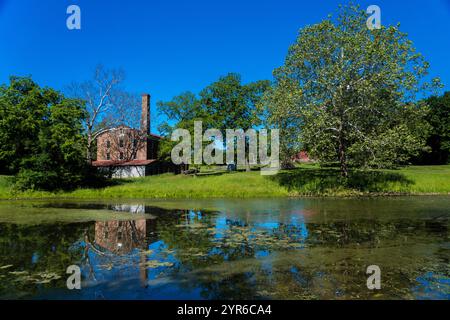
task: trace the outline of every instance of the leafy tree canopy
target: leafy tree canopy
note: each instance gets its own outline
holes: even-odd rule
[[[170,102],[159,102],[157,104],[160,114],[164,115],[168,121],[164,122],[158,129],[163,133],[169,137],[173,129],[179,128],[188,129],[193,136],[194,121],[198,120],[203,122],[203,129],[214,128],[221,130],[225,136],[225,129],[245,129],[254,128],[261,123],[261,114],[257,106],[261,100],[265,91],[269,88],[270,82],[265,80],[244,84],[243,85],[240,74],[231,73],[222,77],[202,90],[198,96],[191,92],[187,92],[175,97]],[[167,139],[161,145],[161,157],[170,157],[170,151],[175,144]]]
[[[425,101],[429,108],[429,111],[425,118],[430,126],[430,134],[427,140],[428,152],[422,153],[419,162],[426,164],[446,164],[450,159],[450,92],[446,92],[441,96],[432,96]]]
[[[264,93],[270,85],[270,82],[263,80],[247,84],[242,84],[240,75],[234,73],[230,73],[208,86],[200,92],[201,102],[202,107],[209,116],[210,126],[221,130],[230,129],[242,129],[246,130],[254,127],[260,124],[260,120],[257,106]]]
[[[411,156],[418,153],[424,145],[424,137],[427,129],[422,120],[423,110],[415,104],[417,94],[439,83],[438,78],[429,83],[424,81],[429,66],[420,54],[416,52],[411,41],[399,29],[398,25],[371,30],[366,27],[367,13],[354,6],[342,6],[337,19],[331,17],[318,24],[306,27],[300,31],[297,40],[290,48],[284,65],[274,71],[275,85],[266,98],[271,122],[282,130],[282,137],[290,137],[292,142],[284,143],[288,145],[298,141],[315,158],[323,162],[336,161],[340,163],[342,175],[347,177],[348,165],[359,166],[384,167],[406,162]],[[296,139],[292,140],[295,131]],[[290,126],[285,128],[287,122]]]
[[[0,169],[3,173],[17,174],[17,186],[21,189],[54,189],[74,187],[80,184],[84,179],[87,168],[83,157],[84,149],[84,142],[82,122],[86,114],[83,104],[79,100],[69,99],[51,88],[42,88],[29,77],[11,77],[9,85],[0,86]]]

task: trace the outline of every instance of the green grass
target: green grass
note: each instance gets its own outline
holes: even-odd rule
[[[137,179],[123,180],[116,185],[100,189],[80,189],[70,192],[60,192],[56,193],[36,191],[17,193],[11,192],[12,180],[8,177],[0,176],[0,199],[77,198],[81,199],[144,198],[159,198],[163,199],[176,198],[250,198],[304,196],[347,196],[417,194],[450,194],[450,165],[444,166],[414,166],[396,170],[372,170],[366,171],[358,170],[352,171],[348,180],[344,180],[340,177],[338,169],[332,168],[322,168],[312,165],[303,165],[296,169],[281,172],[275,176],[261,176],[259,171],[230,173],[216,175],[194,176],[174,175],[168,174]]]
[[[398,195],[405,194],[412,195],[435,194],[450,194],[450,165],[444,166],[416,166],[406,167],[399,170],[355,170],[350,173],[348,180],[341,178],[339,174],[339,170],[335,168],[322,168],[311,166],[303,166],[295,170],[282,172],[274,178],[279,182],[279,184],[288,188],[290,192],[298,195],[317,196],[348,196],[371,195]]]
[[[424,193],[450,194],[450,165],[445,166],[416,166],[408,167],[400,171],[405,177],[413,182],[412,184],[405,186],[392,184],[388,186],[393,192]]]
[[[10,190],[12,182],[10,177],[0,175],[0,198],[6,198],[10,196]]]

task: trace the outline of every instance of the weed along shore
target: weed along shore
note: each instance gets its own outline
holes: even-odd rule
[[[227,173],[202,172],[197,175],[181,175],[167,174],[134,179],[115,180],[113,184],[102,188],[76,189],[72,191],[58,192],[31,191],[21,192],[14,191],[12,177],[0,176],[0,199],[42,199],[46,198],[111,199],[140,199],[144,198],[153,199],[189,199],[222,198],[307,197],[311,196],[330,197],[377,196],[404,195],[450,195],[450,165],[442,166],[413,166],[396,170],[371,170],[365,171],[359,170],[351,171],[349,177],[344,180],[339,174],[339,168],[321,168],[315,165],[303,165],[295,169],[282,171],[273,176],[262,176],[258,171]]]

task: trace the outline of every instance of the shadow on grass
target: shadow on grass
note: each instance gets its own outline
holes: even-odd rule
[[[82,185],[82,188],[95,189],[103,189],[108,187],[119,186],[125,185],[136,181],[135,179],[129,178],[109,178],[103,177],[99,176],[101,177],[96,177],[95,179],[91,179],[86,182]],[[71,191],[75,190],[79,188],[79,186],[77,186],[70,190],[62,190],[65,191]]]
[[[403,174],[399,173],[387,172],[371,170],[367,171],[357,170],[351,170],[347,179],[343,178],[340,174],[340,170],[335,168],[298,168],[282,172],[275,176],[270,177],[280,185],[285,187],[291,192],[296,192],[306,194],[322,194],[343,191],[373,192],[386,193],[392,192],[391,185],[406,187],[414,183],[414,182],[406,178]]]
[[[217,176],[221,176],[229,173],[227,172],[219,171],[221,172],[201,172],[195,175],[195,176],[200,177],[204,177]]]

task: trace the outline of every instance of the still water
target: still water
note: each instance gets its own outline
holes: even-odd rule
[[[139,201],[119,203],[97,202],[0,202],[0,299],[360,299],[450,299],[450,246],[449,235],[450,197],[402,197],[398,198],[352,199],[214,200],[200,201]],[[381,268],[381,290],[368,291],[366,270],[372,264]],[[66,268],[74,264],[81,268],[81,290],[68,290]]]

